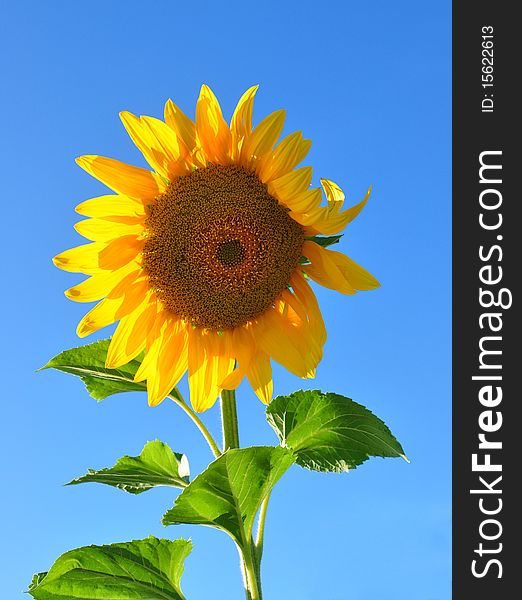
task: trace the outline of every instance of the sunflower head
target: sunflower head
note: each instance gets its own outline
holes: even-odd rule
[[[308,279],[346,294],[379,287],[375,278],[345,255],[325,248],[323,236],[336,235],[363,209],[370,191],[359,204],[343,211],[344,193],[334,182],[322,178],[321,188],[311,187],[312,168],[298,167],[312,144],[297,131],[280,140],[284,122],[284,111],[275,111],[252,128],[253,100],[258,86],[252,87],[241,97],[229,124],[224,120],[219,103],[209,87],[203,85],[193,121],[170,100],[166,103],[164,120],[121,112],[123,124],[153,170],[134,167],[113,159],[90,155],[77,158],[78,164],[116,193],[83,201],[75,210],[85,217],[75,228],[91,242],[64,252],[53,259],[57,267],[90,276],[65,294],[79,302],[99,301],[79,323],[77,333],[82,337],[119,320],[109,348],[106,367],[115,369],[145,352],[135,380],[146,380],[150,405],[161,403],[187,371],[193,408],[198,411],[209,409],[223,389],[235,389],[245,376],[261,400],[269,402],[273,392],[271,360],[277,361],[299,377],[313,377],[327,336],[322,316]]]
[[[282,290],[288,287],[291,274],[299,262],[304,236],[303,229],[270,194],[254,173],[238,165],[209,165],[175,180],[148,210],[147,224],[149,235],[144,245],[142,266],[163,305],[172,313],[197,327],[219,331],[228,330],[245,325],[260,315],[271,306]]]

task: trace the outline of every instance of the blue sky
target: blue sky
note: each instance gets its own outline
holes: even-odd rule
[[[269,508],[263,571],[266,600],[445,600],[450,598],[450,251],[451,143],[450,82],[450,2],[381,1],[224,3],[159,1],[4,2],[0,37],[3,195],[6,221],[1,311],[5,318],[3,404],[0,430],[3,447],[1,553],[3,597],[18,600],[34,572],[46,570],[58,555],[73,547],[134,539],[147,536],[192,537],[196,547],[186,564],[183,588],[188,598],[243,599],[235,547],[225,535],[210,529],[182,526],[166,529],[158,521],[173,500],[172,490],[158,489],[135,497],[105,486],[88,485],[66,488],[62,484],[89,469],[110,466],[122,454],[137,454],[147,440],[158,438],[188,455],[194,475],[205,467],[211,456],[192,425],[172,403],[149,409],[143,394],[119,395],[97,404],[74,377],[52,372],[34,373],[50,356],[80,343],[73,332],[86,307],[66,300],[62,292],[81,278],[55,269],[50,257],[82,241],[73,229],[76,203],[104,192],[102,187],[74,164],[79,154],[102,154],[143,166],[143,160],[126,135],[117,115],[121,109],[159,117],[168,96],[191,115],[202,82],[212,86],[228,118],[245,88],[260,83],[254,117],[256,121],[277,108],[287,108],[286,133],[299,129],[314,142],[306,164],[313,164],[315,176],[333,179],[346,190],[349,204],[358,202],[371,182],[375,189],[367,208],[349,228],[339,248],[377,275],[381,289],[349,298],[315,286],[330,334],[316,380],[303,382],[276,367],[276,393],[307,387],[342,393],[362,403],[385,420],[402,443],[411,461],[373,459],[349,475],[320,475],[294,467],[277,487]],[[242,444],[277,443],[263,417],[263,407],[245,385],[238,392]],[[217,434],[217,407],[204,417]]]

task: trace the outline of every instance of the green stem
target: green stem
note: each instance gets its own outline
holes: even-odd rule
[[[208,444],[215,457],[218,458],[222,453],[211,434],[198,416],[188,405],[183,398],[180,392],[175,387],[175,394],[170,394],[169,397],[171,399],[188,415],[198,428]]]
[[[261,564],[263,552],[264,538],[264,533],[267,511],[270,498],[270,492],[264,499],[261,505],[258,522],[258,526],[256,538],[253,550],[254,550],[256,570],[256,574],[259,587],[261,590]]]
[[[268,506],[270,498],[270,492],[264,499],[261,505],[258,523],[258,526],[255,544],[255,548],[258,562],[260,563],[262,558],[264,539],[264,531],[265,525]]]
[[[258,580],[254,556],[254,549],[251,545],[247,545],[242,554],[246,583],[246,596],[247,600],[262,600],[261,589]]]
[[[247,540],[243,531],[242,542],[240,550],[246,595],[246,600],[262,600],[261,587],[260,581],[258,578],[258,563],[256,555],[256,549],[251,538]],[[224,451],[230,449],[239,448],[239,438],[235,391],[233,390],[222,390],[221,397],[221,409],[223,436],[223,447]]]
[[[230,448],[239,448],[239,439],[235,392],[234,390],[222,390],[221,397],[221,409],[223,436],[223,447],[224,451]]]

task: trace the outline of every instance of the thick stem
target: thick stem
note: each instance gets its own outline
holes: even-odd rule
[[[240,567],[245,594],[246,600],[252,600],[252,594],[250,588],[250,578],[249,574],[247,570],[244,552],[240,545],[237,546],[240,562]]]
[[[270,492],[264,499],[261,505],[258,523],[257,536],[256,535],[255,547],[258,563],[260,563],[262,558],[264,538],[264,531],[269,500],[270,500]]]
[[[245,535],[243,535],[242,544],[240,548],[241,564],[245,588],[246,600],[262,600],[261,587],[260,581],[258,578],[258,562],[256,556],[256,549],[252,539],[247,540]],[[223,451],[231,449],[239,448],[239,443],[238,420],[237,416],[235,390],[222,390],[221,397],[221,409],[223,436]]]
[[[255,552],[252,546],[248,545],[242,553],[243,565],[246,583],[246,594],[247,600],[262,600],[261,589],[260,585],[258,581],[256,565],[254,556]]]
[[[208,444],[215,457],[218,458],[222,453],[214,439],[204,424],[198,416],[187,404],[184,400],[180,392],[175,388],[175,393],[168,396],[188,415],[198,428]]]
[[[224,451],[230,448],[239,448],[239,442],[238,423],[236,407],[235,390],[222,390],[221,397],[221,408],[223,437],[223,447]]]
[[[258,523],[257,533],[255,543],[253,546],[253,552],[255,560],[256,575],[259,588],[261,592],[261,564],[263,552],[264,536],[264,532],[267,512],[270,495],[269,493],[264,499],[261,505]]]

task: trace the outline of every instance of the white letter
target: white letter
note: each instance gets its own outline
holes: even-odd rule
[[[472,471],[502,471],[502,465],[491,464],[491,457],[488,453],[484,455],[485,461],[483,464],[479,464],[477,460],[478,456],[477,454],[472,454]]]

